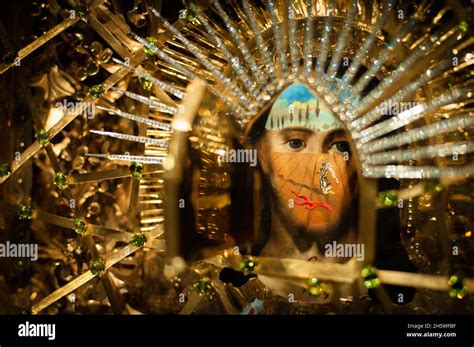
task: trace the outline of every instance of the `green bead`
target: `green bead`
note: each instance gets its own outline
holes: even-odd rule
[[[315,286],[320,285],[320,284],[319,280],[315,277],[311,277],[307,282],[308,286]]]
[[[89,88],[89,94],[93,99],[97,99],[101,98],[105,91],[101,85],[95,85]]]
[[[152,47],[157,48],[158,41],[156,38],[152,37],[147,37],[146,41],[152,46]],[[144,47],[144,52],[148,55],[154,55],[153,48],[149,48],[145,46]]]
[[[105,270],[105,262],[103,259],[99,258],[92,262],[89,269],[90,269],[91,273],[95,276],[102,274]]]
[[[185,19],[187,21],[193,22],[196,18],[193,14],[189,9],[184,9],[182,13],[180,14],[180,18]]]
[[[376,268],[370,266],[365,268],[361,271],[361,274],[363,278],[363,283],[368,289],[372,289],[378,287],[381,283],[380,279],[377,277],[376,272]]]
[[[323,287],[321,282],[315,277],[312,277],[308,279],[307,283],[308,287],[308,290],[311,295],[318,296],[324,293],[324,287]]]
[[[380,279],[379,278],[375,278],[372,280],[372,284],[374,288],[379,287],[381,283]]]
[[[81,235],[83,235],[86,233],[87,229],[87,225],[83,220],[79,219],[74,219],[73,226],[73,230],[77,233]]]
[[[466,296],[467,292],[467,287],[463,286],[457,293],[456,297],[461,300],[462,299]]]
[[[449,279],[448,282],[449,286],[457,290],[461,290],[463,287],[463,280],[460,276],[456,275],[452,275]]]
[[[53,184],[59,189],[64,189],[68,186],[66,177],[63,173],[59,172],[55,174],[53,180]]]
[[[152,82],[143,77],[139,77],[139,82],[143,89],[148,91],[152,89],[153,84]]]
[[[144,233],[141,233],[133,235],[130,241],[130,243],[131,245],[139,248],[145,246],[143,245],[147,242],[147,238],[145,234]]]
[[[245,274],[253,272],[255,268],[256,264],[255,260],[251,258],[245,258],[240,264],[240,270],[244,272]]]
[[[393,206],[398,198],[398,196],[396,192],[392,190],[393,191],[388,191],[385,200],[386,202],[389,201],[389,206]]]
[[[15,51],[9,51],[4,54],[1,59],[2,64],[4,64],[9,65],[14,63],[16,58],[18,57],[18,53]]]
[[[449,296],[452,298],[456,298],[457,296],[457,292],[459,292],[455,289],[451,288],[449,291]]]
[[[449,290],[449,296],[454,299],[455,298],[461,300],[466,296],[467,292],[467,288],[468,287],[464,286],[464,281],[462,277],[458,275],[451,275],[448,281],[449,286],[451,287]]]
[[[318,296],[324,293],[324,288],[321,286],[316,286],[314,287],[310,287],[309,289],[309,293],[314,296]]]
[[[467,294],[467,287],[464,286],[460,289],[451,288],[449,291],[449,296],[454,299],[458,298],[456,299],[462,300]]]
[[[467,22],[465,21],[461,21],[459,25],[459,29],[463,32],[466,32],[468,30],[469,26]]]
[[[380,280],[378,278],[374,278],[374,279],[367,280],[363,282],[364,284],[368,289],[372,289],[377,288],[380,284]]]
[[[11,169],[10,164],[6,163],[0,165],[0,177],[3,177],[9,175],[11,173]]]
[[[391,207],[395,206],[397,202],[398,196],[397,192],[393,190],[388,190],[390,191],[384,191],[379,193],[378,199],[383,206],[386,207]]]
[[[211,287],[208,279],[206,278],[201,280],[200,280],[193,285],[194,289],[201,295],[207,293],[210,289]]]
[[[136,162],[132,162],[129,167],[130,172],[132,176],[132,178],[137,180],[140,179],[143,169],[143,165],[140,163]]]
[[[19,211],[18,218],[21,220],[27,220],[31,219],[32,215],[32,210],[30,207],[23,205],[21,205]]]
[[[449,278],[448,283],[451,287],[452,286],[459,282],[459,277],[457,275],[453,275]]]
[[[47,132],[43,129],[42,129],[37,132],[36,131],[35,137],[37,140],[43,147],[49,144],[49,138]]]
[[[376,269],[370,266],[365,268],[361,271],[361,274],[363,278],[367,278],[372,277],[376,275]]]
[[[75,13],[81,18],[85,18],[89,13],[89,12],[86,6],[82,4],[77,4],[79,5],[75,5],[74,8]]]
[[[369,289],[373,289],[371,280],[365,280],[367,281],[363,281],[364,286]]]
[[[439,180],[435,179],[427,179],[429,180],[425,180],[423,187],[425,192],[428,193],[436,192],[437,193],[441,192],[443,189],[442,185],[440,184]]]

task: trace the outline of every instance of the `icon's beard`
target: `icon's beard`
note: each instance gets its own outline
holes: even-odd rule
[[[282,226],[292,239],[299,252],[306,252],[314,245],[316,245],[320,253],[323,253],[325,245],[334,241],[338,242],[344,239],[350,232],[354,230],[355,212],[357,209],[356,199],[353,199],[346,209],[343,210],[340,217],[335,219],[335,222],[328,224],[323,227],[320,226],[314,227],[297,223],[286,208],[285,200],[271,183],[266,180],[269,189],[271,200],[271,212],[272,218],[278,218]],[[275,229],[270,232],[277,232]]]

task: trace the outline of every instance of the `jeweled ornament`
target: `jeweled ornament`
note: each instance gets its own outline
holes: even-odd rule
[[[105,262],[102,258],[98,258],[98,259],[93,260],[91,264],[89,269],[94,276],[97,276],[102,274],[105,270]]]
[[[83,235],[86,233],[87,229],[87,224],[82,220],[78,218],[75,218],[73,222],[73,230],[77,233],[81,235]]]
[[[31,207],[25,205],[21,205],[20,208],[18,215],[18,218],[21,220],[27,220],[31,219],[32,215],[32,211]]]
[[[136,247],[143,247],[147,241],[147,236],[143,233],[139,233],[134,235],[133,235],[130,241],[130,244]]]
[[[57,172],[54,176],[53,179],[53,183],[57,188],[61,190],[65,189],[68,185],[66,176],[62,173],[61,172]]]

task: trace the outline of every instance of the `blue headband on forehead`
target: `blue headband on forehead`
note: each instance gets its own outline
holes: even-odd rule
[[[323,100],[314,95],[304,84],[292,84],[283,91],[275,101],[272,107],[265,126],[267,130],[279,130],[291,127],[304,127],[316,131],[324,131],[342,127],[341,123],[334,115]]]

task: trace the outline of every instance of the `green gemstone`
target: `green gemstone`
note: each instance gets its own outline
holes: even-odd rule
[[[388,190],[390,191],[386,191],[380,192],[378,198],[381,204],[385,207],[391,207],[395,206],[397,202],[398,196],[397,192],[393,190]]]
[[[30,207],[23,205],[20,206],[20,207],[18,216],[20,220],[27,220],[31,219],[32,215],[32,210]]]
[[[9,64],[7,65],[14,63],[16,58],[17,58],[18,54],[16,51],[11,51],[7,52],[2,56],[1,61],[4,64]]]
[[[37,132],[36,131],[35,137],[37,140],[43,147],[49,144],[49,138],[47,132],[43,129],[42,129]]]
[[[369,289],[372,289],[378,287],[381,283],[380,279],[377,277],[376,272],[376,268],[369,266],[361,270],[361,274],[364,280],[363,282],[365,286]]]
[[[181,18],[191,22],[195,20],[196,20],[196,18],[193,14],[189,9],[184,9],[180,17]]]
[[[427,193],[434,192],[438,193],[442,191],[443,189],[442,185],[440,184],[439,180],[435,179],[429,179],[424,182],[424,191]]]
[[[363,282],[365,286],[369,289],[373,289],[378,287],[380,284],[381,283],[379,279],[377,278],[373,278],[375,279],[366,280]]]
[[[451,287],[450,292],[450,296],[455,297],[459,299],[461,299],[465,296],[467,288],[464,285],[462,277],[461,277],[457,275],[451,275],[448,281],[449,286]]]
[[[89,13],[89,12],[86,6],[82,4],[77,4],[79,5],[74,6],[74,10],[77,15],[81,18],[85,18]]]
[[[91,273],[95,276],[99,275],[105,271],[105,262],[103,259],[99,258],[92,262],[89,269],[90,269]]]
[[[320,285],[320,284],[319,280],[315,277],[311,277],[313,278],[308,279],[307,283],[309,287],[314,286]]]
[[[452,288],[452,289],[449,290],[449,296],[452,298],[456,298],[457,296],[458,291],[457,290]]]
[[[384,198],[381,199],[381,201],[384,207],[391,207],[391,206],[393,202],[390,200],[384,197]]]
[[[395,203],[398,198],[398,196],[396,192],[392,190],[393,191],[388,191],[386,196],[386,200],[390,201],[390,206]]]
[[[73,226],[73,230],[77,233],[83,235],[86,233],[87,229],[87,225],[83,220],[79,219],[74,219]]]
[[[130,241],[130,243],[132,246],[139,247],[143,247],[146,242],[147,242],[147,238],[145,234],[144,233],[141,233],[133,235]]]
[[[193,286],[196,291],[197,292],[202,295],[209,291],[211,287],[208,279],[207,278],[205,279],[200,280],[193,285]]]
[[[68,184],[67,183],[67,179],[65,175],[63,173],[59,172],[55,174],[53,179],[53,183],[58,189],[62,189],[61,190],[66,188]]]
[[[448,283],[451,287],[452,286],[456,284],[459,280],[459,277],[457,275],[453,275],[449,278]]]
[[[0,177],[3,177],[9,175],[11,173],[11,169],[10,164],[6,163],[0,165]]]
[[[152,47],[157,48],[158,41],[156,38],[152,37],[147,37],[146,41],[152,46]],[[149,47],[144,46],[144,52],[148,55],[153,55],[154,53],[152,48],[147,48]]]
[[[143,165],[140,163],[136,162],[132,162],[129,167],[130,172],[132,176],[132,178],[137,180],[140,179],[143,169]]]
[[[460,21],[459,28],[462,32],[466,32],[468,30],[469,26],[467,22],[466,21],[462,21],[461,23]]]
[[[461,284],[458,288],[454,287],[449,290],[449,296],[454,299],[455,298],[462,300],[467,294],[467,287]]]
[[[308,287],[308,290],[311,295],[318,296],[324,293],[324,287],[323,287],[321,282],[315,277],[312,277],[308,279],[307,283]]]
[[[255,260],[251,258],[246,258],[248,259],[244,259],[240,264],[240,270],[244,272],[245,274],[253,272],[255,268],[256,264]]]
[[[309,293],[314,296],[318,296],[324,293],[324,288],[321,286],[316,286],[314,287],[310,287],[309,289]]]
[[[151,90],[153,83],[145,78],[143,77],[139,77],[139,82],[143,89],[146,90]]]
[[[104,90],[102,86],[100,85],[95,85],[89,88],[89,94],[93,99],[97,99],[101,98],[104,93]]]
[[[364,279],[372,278],[376,276],[376,269],[373,267],[369,266],[365,268],[361,271],[361,274]]]
[[[456,297],[461,300],[462,299],[466,296],[467,292],[467,287],[463,286],[462,289],[460,289],[457,293]]]

